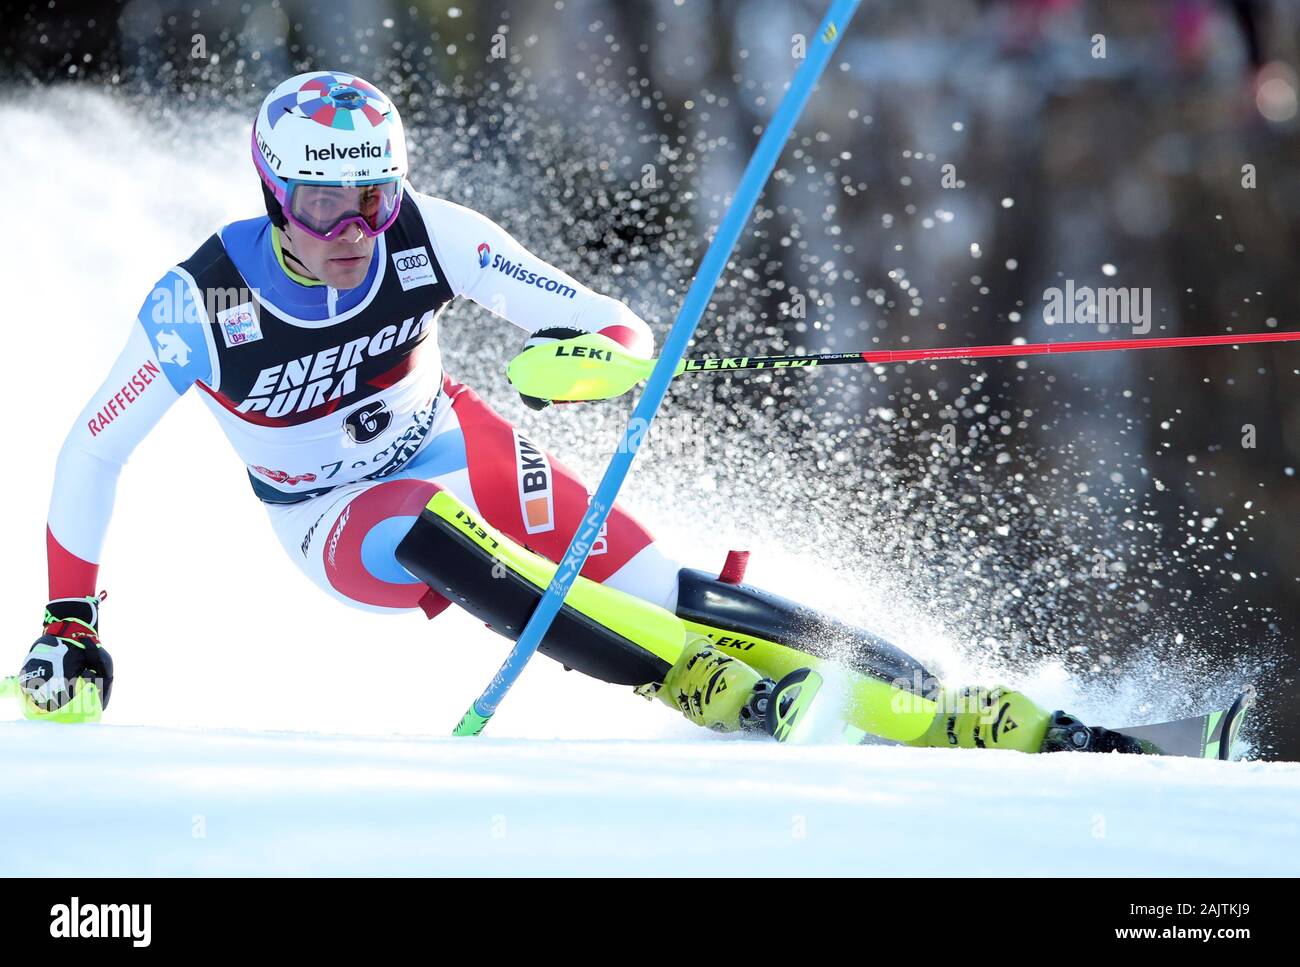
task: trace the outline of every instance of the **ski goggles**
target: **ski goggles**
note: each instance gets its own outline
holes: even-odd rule
[[[401,204],[402,186],[400,178],[379,182],[355,184],[325,184],[289,181],[282,209],[287,219],[296,227],[319,240],[328,241],[335,239],[349,225],[357,225],[366,236],[375,237],[387,230],[396,219]]]

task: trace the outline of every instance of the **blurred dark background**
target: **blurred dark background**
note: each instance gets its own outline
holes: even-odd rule
[[[1044,290],[1053,286],[1122,286],[1150,290],[1152,336],[1300,329],[1297,71],[1300,5],[1282,0],[866,0],[798,128],[697,338],[694,353],[891,348],[1133,336],[1124,325],[1052,327],[1043,319]],[[861,545],[906,569],[928,568],[935,610],[954,614],[974,647],[1001,649],[1009,662],[1050,653],[1099,678],[1138,660],[1180,662],[1190,626],[1205,675],[1266,686],[1264,756],[1300,759],[1300,709],[1295,638],[1300,622],[1300,485],[1300,348],[1280,345],[835,371],[809,381],[760,378],[709,383],[684,411],[713,414],[701,437],[743,431],[759,442],[719,472],[770,480],[783,473],[815,476],[821,489],[796,495],[802,512],[864,515],[862,536],[824,535],[829,551]],[[118,4],[49,1],[5,16],[0,66],[12,89],[88,84],[164,104],[162,122],[190,106],[251,112],[267,88],[294,71],[340,66],[387,87],[414,137],[415,185],[483,210],[530,239],[559,218],[550,256],[572,271],[576,254],[599,280],[649,318],[668,322],[737,176],[824,5],[790,0],[592,0],[237,4],[139,0]],[[511,193],[464,172],[486,166],[514,185]],[[522,183],[541,200],[520,208],[514,200]]]

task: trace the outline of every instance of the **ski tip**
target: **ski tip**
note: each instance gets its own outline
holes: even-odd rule
[[[1253,685],[1246,684],[1236,695],[1232,702],[1225,708],[1178,720],[1141,726],[1124,727],[1116,731],[1141,743],[1141,751],[1150,754],[1181,756],[1214,760],[1230,761],[1247,712],[1256,701],[1257,691]]]
[[[1248,711],[1252,708],[1256,701],[1258,692],[1253,684],[1247,684],[1215,725],[1207,745],[1207,758],[1216,758],[1222,761],[1232,761],[1233,749]]]

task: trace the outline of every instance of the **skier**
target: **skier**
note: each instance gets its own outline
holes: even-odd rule
[[[98,563],[120,470],[131,452],[176,400],[193,387],[234,446],[286,552],[319,588],[352,606],[389,613],[418,608],[432,618],[454,601],[511,639],[517,638],[586,508],[589,494],[577,476],[443,370],[437,343],[438,317],[457,296],[469,298],[524,330],[525,350],[553,343],[573,351],[545,354],[551,382],[573,380],[591,400],[619,395],[627,386],[603,386],[578,370],[581,357],[605,344],[649,359],[653,342],[648,326],[628,308],[539,259],[486,216],[411,188],[400,113],[377,87],[347,72],[319,71],[293,76],[266,95],[253,125],[250,151],[262,183],[267,215],[226,225],[160,279],[139,311],[122,354],[73,426],[59,456],[47,528],[49,596],[43,628],[18,677],[30,716],[58,721],[94,720],[110,698],[113,664],[99,637]],[[616,506],[540,651],[569,668],[659,698],[698,724],[723,731],[771,729],[766,712],[774,681],[799,668],[833,665],[844,688],[844,719],[863,732],[911,744],[1039,750],[1123,747],[1123,737],[1041,709],[1022,694],[1005,688],[944,689],[917,661],[870,633],[744,584],[745,555],[733,551],[720,575],[678,566],[630,514]],[[548,401],[524,396],[538,410]]]

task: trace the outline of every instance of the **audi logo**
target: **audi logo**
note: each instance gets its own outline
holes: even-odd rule
[[[394,260],[396,267],[399,271],[405,271],[416,268],[424,267],[429,265],[429,259],[426,255],[421,254],[413,256],[409,256]]]

